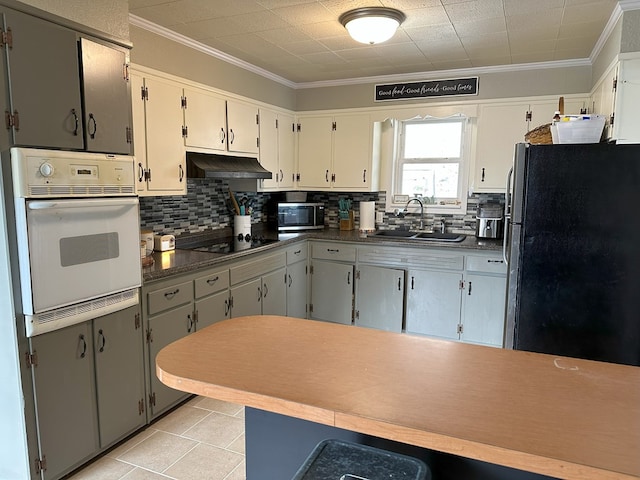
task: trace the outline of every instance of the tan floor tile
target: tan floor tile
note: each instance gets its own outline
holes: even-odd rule
[[[239,437],[244,431],[244,420],[239,418],[213,412],[193,427],[185,432],[182,436],[218,447],[226,447]]]
[[[153,424],[153,427],[158,430],[179,435],[181,435],[211,413],[209,411],[187,405],[183,405],[172,413],[162,418]]]
[[[133,448],[126,452],[118,458],[123,461],[157,472],[162,472],[179,459],[197,444],[195,441],[164,432],[157,431],[152,435]]]
[[[106,456],[112,458],[116,458],[143,441],[157,431],[154,427],[148,427],[147,428],[139,432],[134,436],[120,445],[107,452]]]
[[[226,480],[246,480],[246,466],[244,460],[239,466],[224,479]]]
[[[165,474],[173,477],[179,480],[223,480],[242,462],[243,457],[239,454],[208,445],[200,444],[190,451],[182,458],[166,470]]]
[[[97,460],[69,478],[68,480],[118,480],[136,467],[106,456]]]
[[[200,408],[230,415],[235,415],[243,410],[243,406],[238,404],[223,401],[211,398],[205,397],[198,397],[197,396],[198,400],[194,402],[192,406],[196,406]]]
[[[242,453],[240,454],[245,455],[245,437],[244,433],[239,436],[239,437],[226,447],[226,448],[235,452]]]
[[[170,480],[174,478],[153,472],[140,468],[136,468],[122,478],[121,480]]]

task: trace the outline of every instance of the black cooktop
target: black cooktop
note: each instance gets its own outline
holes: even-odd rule
[[[227,254],[259,247],[277,242],[277,239],[267,238],[261,235],[252,236],[224,237],[210,239],[203,239],[199,241],[177,246],[179,248],[189,250],[223,254]]]

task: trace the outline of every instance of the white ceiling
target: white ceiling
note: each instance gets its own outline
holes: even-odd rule
[[[293,84],[301,85],[313,82],[338,82],[357,78],[546,62],[588,59],[618,4],[617,0],[128,0],[132,23],[168,35],[175,33],[178,40],[192,40],[206,50],[218,51],[264,70]],[[393,38],[384,44],[371,46],[360,44],[351,39],[338,21],[340,13],[363,6],[384,6],[402,10],[407,18]]]

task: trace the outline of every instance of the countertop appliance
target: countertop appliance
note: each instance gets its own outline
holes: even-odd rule
[[[507,216],[509,220],[508,232],[505,236],[505,253],[509,262],[505,346],[514,349],[640,366],[640,276],[637,269],[640,264],[640,216],[636,213],[640,200],[640,145],[588,144],[556,145],[537,145],[517,144],[513,170],[513,197],[509,198],[511,176],[507,182]]]
[[[277,205],[277,221],[278,231],[298,231],[305,230],[324,229],[324,217],[325,207],[323,203],[300,202],[296,203],[292,202],[279,202]]]
[[[33,336],[114,312],[139,303],[138,288],[141,284],[141,263],[139,229],[139,203],[136,195],[133,157],[76,152],[13,148],[2,154],[4,189],[10,235],[10,251],[14,284],[19,290],[16,300],[16,312],[24,316],[26,336]]]
[[[491,202],[479,204],[477,208],[476,221],[476,237],[481,238],[498,239],[503,237],[504,223],[504,210],[502,204]]]

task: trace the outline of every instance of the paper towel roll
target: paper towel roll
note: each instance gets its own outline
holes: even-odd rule
[[[359,204],[360,223],[359,230],[363,232],[371,231],[375,231],[375,201],[361,201]]]

